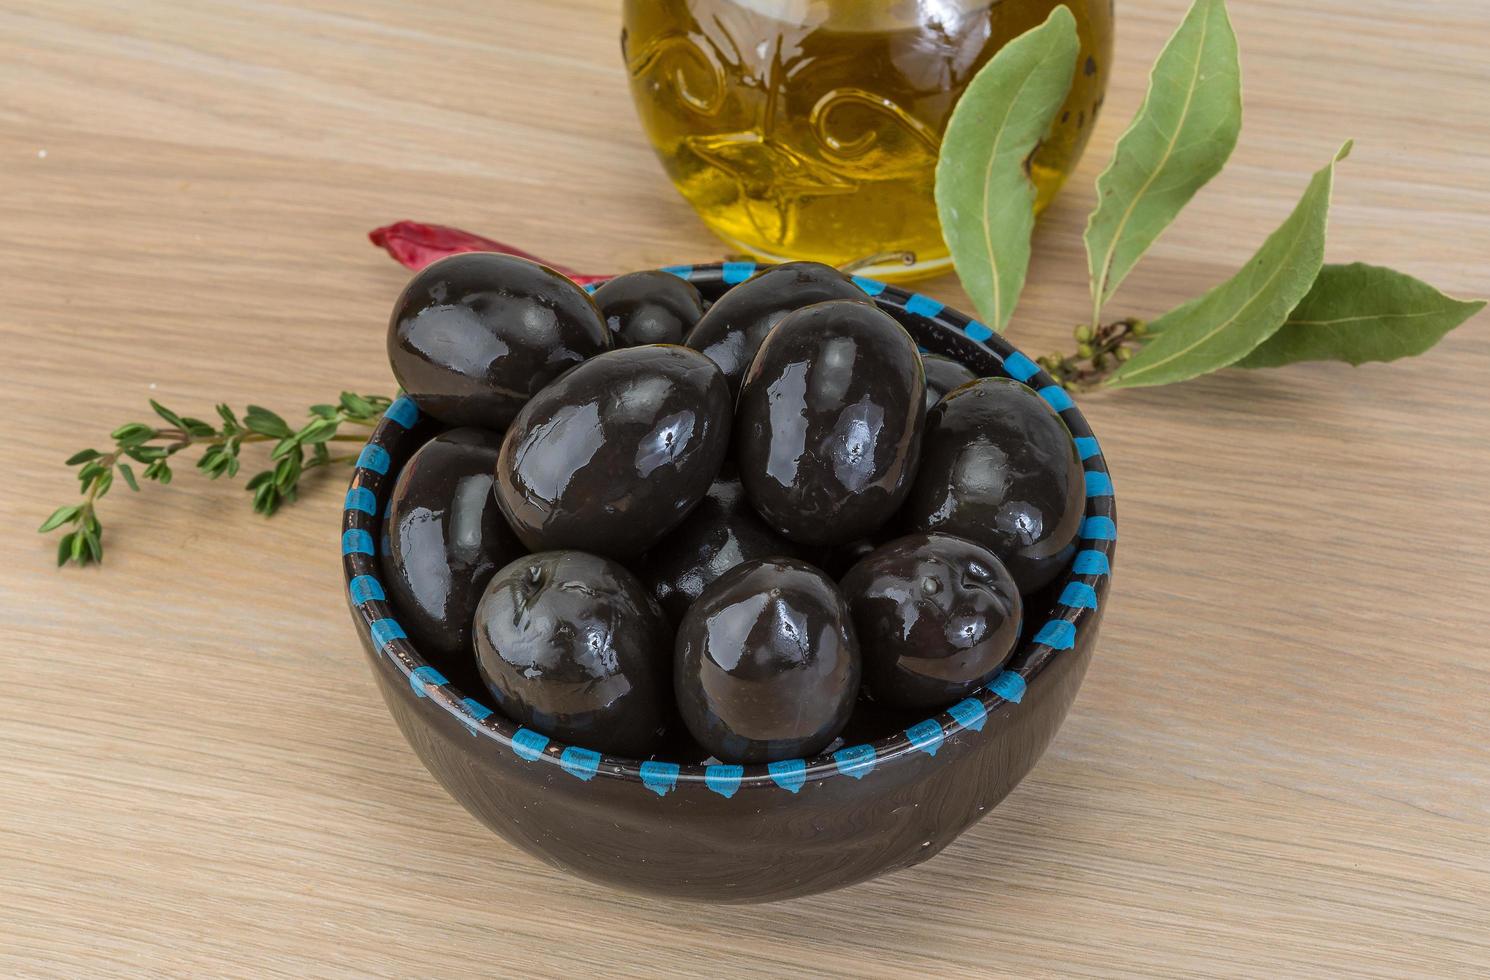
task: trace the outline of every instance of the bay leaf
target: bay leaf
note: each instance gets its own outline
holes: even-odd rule
[[[1098,204],[1088,220],[1084,238],[1088,257],[1093,303],[1093,325],[1099,322],[1102,308],[1146,251],[1198,191],[1220,171],[1236,146],[1242,119],[1241,76],[1237,43],[1223,0],[1196,0],[1154,63],[1145,100],[1115,147],[1112,159],[1097,181]]]
[[[1073,14],[1064,6],[1057,6],[1044,23],[1009,42],[974,76],[952,112],[941,147],[935,176],[935,197],[943,233],[960,280],[988,326],[999,332],[1006,326],[1023,287],[1029,261],[1035,191],[1025,166],[1069,91],[1080,46]]]
[[[1423,353],[1485,306],[1484,300],[1462,301],[1449,297],[1426,282],[1388,268],[1358,263],[1324,266],[1311,289],[1280,330],[1236,364],[1244,368],[1274,367],[1309,360],[1339,360],[1355,365],[1376,361],[1389,361]]]
[[[1197,299],[1189,301],[1150,323],[1154,337],[1105,382],[1115,388],[1159,385],[1183,381],[1230,365],[1246,356],[1276,332],[1309,291],[1323,266],[1326,227],[1335,164],[1347,156],[1352,144],[1346,143],[1329,165],[1316,173],[1293,211],[1236,275]]]

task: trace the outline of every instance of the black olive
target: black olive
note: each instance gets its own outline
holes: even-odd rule
[[[650,345],[607,352],[571,370],[528,401],[506,433],[497,467],[497,498],[512,527],[530,549],[578,548],[620,559],[638,555],[678,524],[705,495],[727,453],[730,430],[729,390],[719,369],[701,353],[676,345]]]
[[[1015,582],[993,552],[968,540],[944,534],[913,534],[877,548],[848,572],[841,584],[860,644],[865,684],[877,701],[893,708],[934,709],[948,706],[990,680],[1012,655],[1020,635],[1022,601]]]
[[[703,352],[720,366],[729,381],[732,392],[737,392],[744,375],[765,337],[784,316],[801,307],[829,300],[847,300],[873,305],[866,294],[847,276],[829,266],[813,262],[791,262],[770,267],[731,289],[712,305],[687,337],[685,345]]]
[[[949,392],[965,383],[976,380],[977,374],[961,362],[940,355],[925,353],[922,357],[926,383],[926,402],[928,411]]]
[[[632,273],[616,277],[601,285],[593,296],[618,346],[634,346],[658,343],[681,344],[703,314],[703,303],[698,291],[689,281],[667,272],[653,270]]]
[[[772,558],[739,564],[706,588],[685,614],[677,632],[674,683],[681,719],[700,744],[726,763],[760,763],[815,754],[827,746],[843,728],[853,708],[860,674],[859,652],[844,600],[832,582],[820,571],[796,559]]]
[[[525,551],[501,514],[491,491],[501,435],[471,427],[447,431],[421,446],[403,467],[390,497],[386,519],[387,545],[381,558],[387,590],[400,620],[423,655],[437,663],[470,657],[472,617],[485,586],[497,569]]]
[[[401,387],[423,412],[450,425],[474,425],[496,430],[505,428],[528,398],[568,368],[611,347],[612,341],[598,308],[579,286],[553,270],[522,258],[492,253],[467,253],[440,259],[415,275],[396,302],[390,322],[387,345],[391,368]]]
[[[659,744],[671,713],[669,634],[661,611],[634,575],[614,561],[577,551],[553,551],[526,556],[502,568],[489,582],[475,616],[475,645],[480,675],[502,711],[517,722],[564,742],[618,756],[644,758]]]
[[[699,594],[727,571],[745,561],[775,556],[796,556],[797,547],[768,528],[750,505],[735,469],[727,463],[702,500],[679,527],[673,530],[645,555],[636,571],[674,623],[678,623]]]
[[[740,474],[753,505],[772,528],[795,541],[816,545],[841,544],[871,533],[891,517],[906,497],[915,473],[925,413],[924,379],[917,347],[898,322],[872,305],[828,301],[801,309],[784,318],[763,343],[745,378],[738,400],[735,437]]]
[[[985,378],[949,393],[929,414],[919,472],[901,515],[907,530],[938,531],[966,538],[991,549],[1012,575],[1021,593],[1030,594],[1051,581],[1071,558],[1081,522],[1085,493],[1083,469],[1074,442],[1063,420],[1047,402],[1029,388],[1011,379]]]

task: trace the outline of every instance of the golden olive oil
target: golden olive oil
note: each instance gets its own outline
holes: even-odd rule
[[[934,169],[942,133],[954,103],[972,77],[1005,42],[1042,23],[1059,0],[626,0],[622,42],[634,97],[646,131],[672,181],[709,226],[736,250],[765,260],[810,259],[837,265],[884,253],[914,253],[914,268],[886,261],[868,273],[901,279],[943,271],[950,263],[938,224],[933,196]],[[1048,203],[1078,161],[1102,102],[1112,49],[1112,0],[1065,0],[1077,18],[1082,47],[1071,92],[1051,133],[1030,161],[1040,209]]]

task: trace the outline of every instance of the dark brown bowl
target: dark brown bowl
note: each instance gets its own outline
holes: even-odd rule
[[[502,838],[552,865],[595,881],[641,892],[712,902],[761,902],[807,895],[865,880],[928,859],[993,808],[1032,769],[1067,713],[1090,661],[1109,585],[1116,535],[1111,482],[1097,442],[1071,399],[1028,359],[982,325],[927,297],[868,280],[857,280],[882,308],[899,319],[924,349],[957,358],[982,376],[1010,376],[1033,387],[1059,411],[1075,437],[1086,467],[1087,513],[1071,567],[1031,609],[1031,632],[1007,668],[979,693],[883,738],[851,744],[817,757],[747,767],[605,757],[585,747],[561,745],[492,711],[473,670],[446,664],[446,674],[425,660],[406,637],[384,595],[375,553],[381,516],[399,464],[430,434],[411,401],[396,400],[361,454],[347,495],[342,542],[349,605],[374,675],[394,719],[424,764],[455,799]],[[670,268],[713,297],[755,271],[753,262]]]

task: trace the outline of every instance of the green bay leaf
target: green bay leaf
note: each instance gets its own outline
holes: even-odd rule
[[[935,196],[943,233],[960,280],[989,327],[999,332],[1006,326],[1023,286],[1029,262],[1035,189],[1026,171],[1026,162],[1045,133],[1070,88],[1079,48],[1075,19],[1067,7],[1058,5],[1043,24],[1010,41],[977,73],[955,106],[944,137],[936,169]]]
[[[1389,361],[1422,353],[1487,305],[1484,300],[1464,301],[1451,298],[1425,282],[1388,268],[1359,263],[1344,265],[1325,265],[1310,291],[1277,332],[1236,365],[1245,368],[1274,367],[1302,361],[1339,360],[1355,365],[1375,361]]]
[[[1292,213],[1236,275],[1197,299],[1187,302],[1151,322],[1154,338],[1107,380],[1108,387],[1152,386],[1182,381],[1231,365],[1250,353],[1282,326],[1289,314],[1306,295],[1322,268],[1328,212],[1335,164],[1347,156],[1352,145],[1347,142],[1331,163],[1316,173]]]
[[[1111,162],[1097,180],[1098,205],[1091,215],[1084,235],[1091,281],[1094,326],[1100,319],[1101,309],[1145,252],[1199,190],[1221,170],[1235,146],[1242,123],[1241,78],[1237,43],[1223,0],[1196,0],[1152,67],[1146,99],[1117,144]]]

